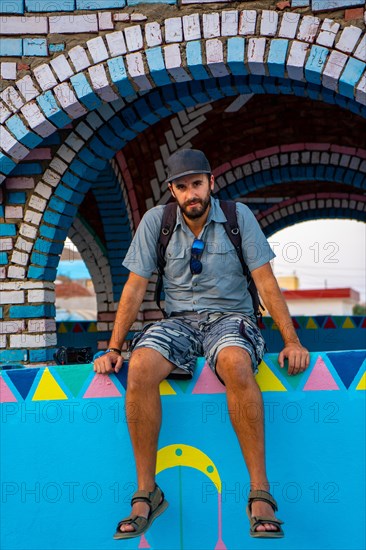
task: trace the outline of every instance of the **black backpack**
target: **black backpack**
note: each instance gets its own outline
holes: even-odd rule
[[[260,308],[264,309],[260,302],[258,292],[248,267],[244,259],[241,246],[241,237],[239,227],[237,222],[236,205],[235,201],[228,201],[220,200],[220,206],[228,220],[223,224],[229,239],[234,246],[242,267],[244,275],[248,282],[248,289],[251,296],[255,315],[257,319],[257,324],[259,324],[262,316]],[[158,277],[155,290],[155,300],[164,317],[168,317],[160,305],[162,288],[163,288],[163,275],[166,264],[165,253],[176,223],[177,203],[169,203],[165,206],[157,246],[157,259]]]

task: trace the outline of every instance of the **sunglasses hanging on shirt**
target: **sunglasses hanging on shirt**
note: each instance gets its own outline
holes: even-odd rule
[[[191,251],[190,268],[192,275],[196,274],[200,274],[202,271],[202,267],[201,258],[204,250],[205,244],[201,239],[195,239],[192,244]]]

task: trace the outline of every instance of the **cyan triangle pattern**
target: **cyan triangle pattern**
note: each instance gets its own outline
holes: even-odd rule
[[[366,351],[362,350],[353,350],[355,351],[341,352],[343,353],[332,352],[328,352],[327,355],[334,368],[345,386],[348,389],[358,372],[362,364],[366,358]]]

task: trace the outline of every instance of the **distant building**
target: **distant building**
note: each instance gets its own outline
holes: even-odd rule
[[[284,290],[282,291],[290,311],[291,315],[352,315],[353,307],[360,301],[360,293],[351,288],[324,288],[326,289],[290,290]]]

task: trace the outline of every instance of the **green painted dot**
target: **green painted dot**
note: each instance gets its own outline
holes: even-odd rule
[[[210,465],[210,466],[207,467],[207,471],[208,473],[212,473],[214,471],[214,467]]]
[[[178,448],[175,450],[175,454],[178,456],[181,456],[183,451],[181,450],[183,449]]]

